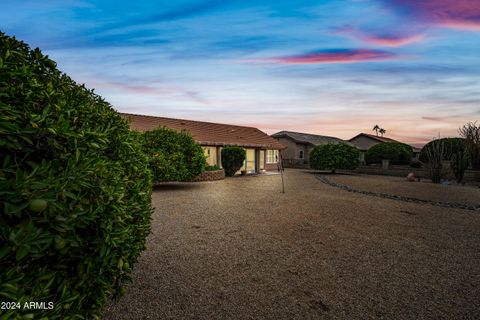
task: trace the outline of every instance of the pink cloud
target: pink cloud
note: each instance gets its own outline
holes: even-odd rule
[[[367,35],[363,34],[358,37],[366,42],[377,45],[393,47],[398,47],[407,45],[413,43],[418,42],[424,39],[424,36],[419,34],[415,35],[399,36],[401,35]]]
[[[384,0],[387,4],[392,6],[397,9],[400,13],[412,16],[420,20],[430,24],[436,24],[451,28],[465,29],[469,30],[480,31],[480,1],[476,0],[432,0],[428,1],[414,0]]]
[[[256,59],[255,62],[268,62],[284,64],[320,64],[343,63],[369,62],[391,60],[399,57],[396,54],[381,50],[359,49],[338,49],[336,50],[327,50],[291,56],[267,58],[265,59]]]
[[[412,43],[419,42],[425,39],[424,35],[417,33],[411,33],[404,30],[400,31],[398,29],[380,34],[376,32],[368,32],[361,30],[355,28],[350,25],[346,25],[342,27],[335,30],[332,34],[339,34],[348,36],[354,39],[358,39],[364,42],[371,44],[380,46],[395,47],[399,47],[407,45]]]

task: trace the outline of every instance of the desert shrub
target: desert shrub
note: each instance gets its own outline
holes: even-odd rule
[[[43,55],[39,49],[32,50],[24,43],[0,33],[0,282],[0,300],[22,303],[33,301],[54,303],[54,308],[45,310],[2,310],[2,319],[32,318],[39,319],[91,319],[100,317],[100,311],[112,293],[120,293],[134,263],[145,246],[145,239],[150,230],[151,200],[151,172],[136,135],[131,133],[127,124],[113,108],[98,95],[78,84],[58,70],[54,61]]]
[[[348,145],[344,143],[337,144],[330,144],[318,145],[311,151],[309,161],[311,169],[324,170],[330,170],[334,173],[337,169],[352,170],[358,167],[360,154],[358,149],[356,147]]]
[[[428,163],[428,158],[427,153],[429,149],[433,147],[433,145],[438,143],[442,144],[442,161],[450,161],[453,155],[464,150],[465,146],[465,139],[459,138],[442,138],[440,139],[435,139],[426,144],[421,150],[419,159],[424,163]],[[435,149],[439,149],[436,146]]]
[[[450,166],[457,182],[460,183],[463,181],[465,170],[468,168],[470,159],[469,160],[469,155],[466,145],[463,150],[459,150],[454,154],[452,156],[450,162]]]
[[[246,158],[246,152],[243,148],[235,146],[227,147],[222,148],[221,154],[221,158],[222,166],[225,170],[225,174],[230,177],[235,175],[235,174],[243,165],[243,163]]]
[[[206,171],[214,171],[221,170],[221,168],[217,165],[207,165],[205,168]]]
[[[410,163],[410,167],[415,168],[421,168],[422,166],[422,162],[417,159],[412,159]]]
[[[477,122],[469,122],[459,129],[459,133],[465,140],[469,158],[471,159],[472,168],[476,169],[480,169],[480,124],[477,124]]]
[[[443,166],[443,163],[446,152],[445,151],[446,144],[442,142],[440,138],[436,140],[433,140],[425,146],[422,150],[424,154],[426,167],[428,171],[428,175],[431,179],[433,183],[440,183],[445,174]]]
[[[177,132],[175,130],[163,127],[150,131],[144,132],[144,151],[149,156],[150,168],[153,174],[154,182],[177,181],[189,181],[204,171],[206,159],[203,150],[199,144],[195,142],[191,135],[186,131]]]
[[[383,142],[373,146],[366,152],[365,157],[367,164],[376,163],[380,163],[384,160],[389,160],[393,164],[409,164],[412,158],[413,154],[413,150],[411,146],[402,143],[394,142]]]
[[[456,179],[459,184],[463,179],[465,170],[467,169],[470,163],[470,157],[466,140],[462,138],[444,138],[432,140],[424,146],[421,151],[420,158],[426,165],[429,168],[432,181],[439,182],[445,175],[446,167],[445,169],[441,161],[450,163],[450,167]]]

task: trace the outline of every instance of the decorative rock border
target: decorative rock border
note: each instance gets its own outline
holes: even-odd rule
[[[222,168],[221,170],[207,171],[204,172],[193,179],[192,178],[192,182],[209,181],[221,180],[225,178],[225,172]]]
[[[431,205],[439,207],[459,209],[476,211],[480,211],[480,205],[470,205],[458,203],[442,202],[421,199],[410,197],[381,193],[361,190],[355,189],[351,187],[346,185],[338,184],[329,180],[329,179],[322,175],[315,174],[315,176],[318,180],[327,185],[350,192],[388,199],[406,202]]]

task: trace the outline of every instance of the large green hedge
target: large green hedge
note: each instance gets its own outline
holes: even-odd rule
[[[160,128],[144,133],[144,149],[150,160],[150,166],[153,176],[155,182],[174,181],[190,181],[196,176],[202,173],[205,169],[206,158],[203,150],[199,144],[197,144],[189,133],[185,131],[178,132],[172,129],[166,128]]]
[[[338,169],[352,170],[358,167],[359,163],[359,151],[356,147],[343,143],[337,144],[325,144],[316,146],[310,153],[309,163],[312,169],[321,170],[330,170],[334,172]]]
[[[100,97],[57,70],[56,64],[37,49],[32,50],[24,43],[0,33],[0,285],[0,300],[17,302],[22,305],[26,302],[53,302],[54,309],[38,310],[1,310],[2,319],[16,319],[22,317],[40,319],[91,319],[99,317],[101,309],[111,294],[119,293],[140,253],[145,248],[145,239],[150,230],[151,200],[151,174],[139,140],[130,131],[128,125],[112,107]]]
[[[244,161],[246,158],[246,152],[243,148],[236,146],[223,147],[221,153],[221,157],[222,167],[224,168],[226,176],[232,177],[243,165]]]
[[[367,151],[365,155],[365,159],[368,164],[375,163],[380,163],[384,160],[389,160],[393,164],[409,164],[411,160],[413,155],[413,151],[412,147],[406,144],[395,142],[382,142],[384,143],[379,143],[373,146]]]

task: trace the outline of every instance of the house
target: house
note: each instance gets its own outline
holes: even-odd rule
[[[381,136],[371,135],[373,134],[360,133],[354,137],[349,140],[349,142],[358,147],[361,153],[360,158],[361,163],[365,163],[365,155],[366,151],[376,144],[384,142],[389,142],[402,143],[398,141],[390,138]],[[414,157],[418,159],[421,149],[412,146]]]
[[[281,154],[283,161],[285,167],[308,165],[309,154],[315,146],[323,144],[336,143],[349,143],[341,139],[334,137],[288,131],[280,131],[270,136],[280,141],[279,142],[287,148],[281,150]]]
[[[121,116],[128,120],[132,129],[141,132],[152,130],[161,127],[165,127],[180,131],[185,130],[189,132],[197,143],[201,145],[204,150],[209,165],[216,165],[221,167],[221,151],[224,146],[240,146],[246,150],[246,159],[241,170],[247,173],[260,173],[265,171],[278,169],[279,151],[285,147],[279,142],[257,128],[225,124],[170,118],[122,113],[121,113]]]

